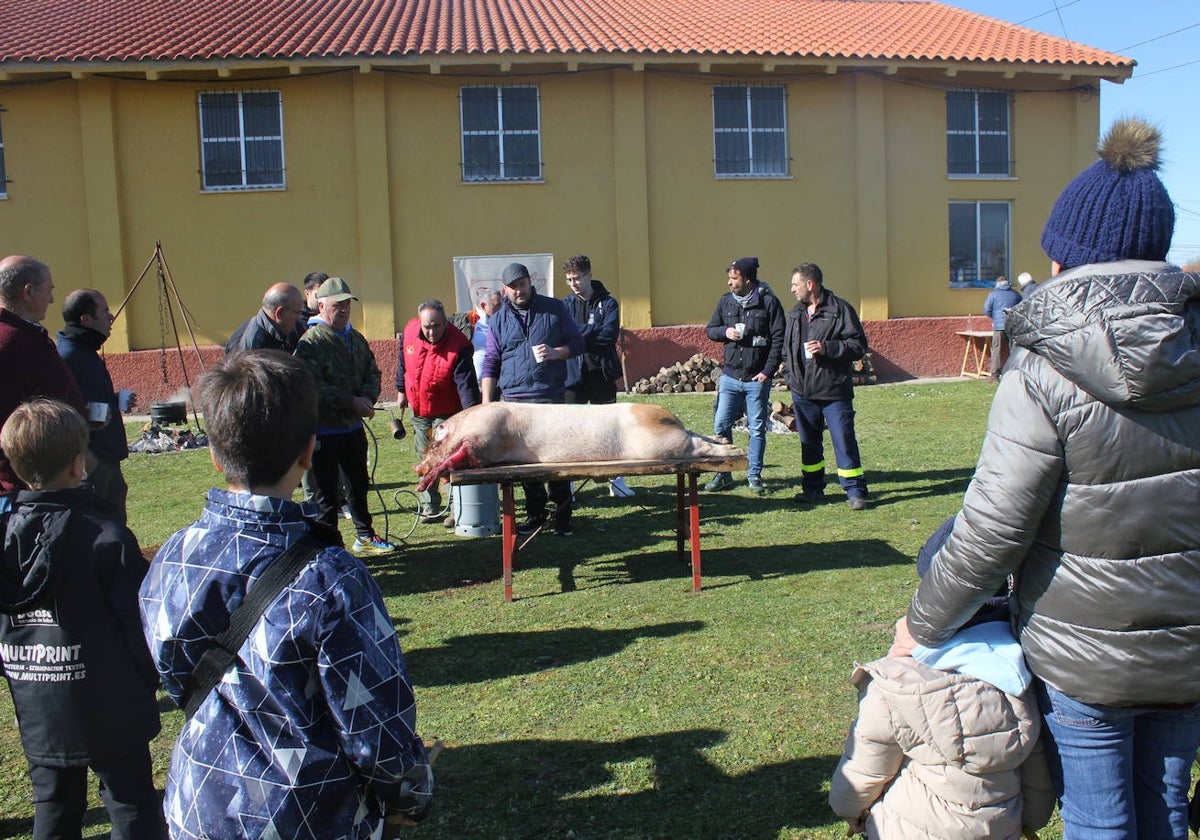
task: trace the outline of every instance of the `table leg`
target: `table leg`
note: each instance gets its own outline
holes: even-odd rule
[[[686,529],[685,496],[685,473],[677,473],[676,518],[676,530],[677,558],[681,563],[686,560],[684,544]]]
[[[974,345],[974,339],[969,336],[964,336],[965,342],[964,355],[960,375],[964,377],[968,377],[974,375],[968,372],[969,363]]]
[[[981,344],[977,364],[977,368],[979,372],[979,378],[983,378],[990,377],[992,374],[989,368],[991,355],[991,345],[992,343],[990,339],[981,339]]]
[[[700,536],[700,520],[697,487],[697,472],[688,473],[689,489],[691,556],[693,587],[693,592],[699,592],[701,588],[701,559]]]
[[[505,481],[502,485],[502,546],[504,593],[506,602],[511,602],[513,598],[512,589],[512,573],[517,539],[515,517],[514,489],[512,483]]]

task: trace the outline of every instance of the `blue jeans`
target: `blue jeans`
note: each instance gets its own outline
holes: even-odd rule
[[[732,428],[735,421],[745,412],[747,419],[750,438],[748,453],[748,479],[761,478],[766,444],[766,431],[770,413],[769,397],[771,380],[757,382],[752,380],[744,382],[722,374],[719,380],[717,405],[714,420],[714,434],[732,442]]]
[[[826,483],[823,444],[823,431],[828,428],[838,469],[839,481],[849,497],[867,498],[868,487],[864,477],[854,424],[855,413],[852,400],[813,401],[804,398],[792,391],[793,407],[797,432],[800,440],[802,461],[802,491],[822,493]]]
[[[1188,800],[1190,789],[1190,768],[1200,742],[1200,705],[1182,711],[1088,705],[1038,681],[1038,699],[1049,737],[1046,743],[1051,772],[1061,804],[1065,840],[1187,840]]]

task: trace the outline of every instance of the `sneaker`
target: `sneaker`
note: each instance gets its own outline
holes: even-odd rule
[[[805,490],[794,497],[797,502],[804,504],[812,505],[823,504],[825,497],[823,491],[809,490]]]
[[[751,492],[760,496],[766,494],[765,486],[761,479],[757,477],[748,478],[748,486]]]
[[[340,514],[344,519],[352,521],[352,514],[348,506],[343,504],[340,508]]]
[[[569,537],[573,535],[573,529],[570,521],[566,521],[564,522],[556,522],[555,527],[555,535],[561,537]]]
[[[728,490],[734,488],[734,483],[732,477],[729,473],[716,473],[713,478],[704,486],[704,490],[708,492],[714,492]]]
[[[417,521],[423,524],[428,524],[436,522],[441,519],[441,514],[431,507],[422,507],[417,514]]]
[[[611,497],[628,498],[634,496],[635,491],[627,485],[623,477],[618,477],[609,481],[609,493]]]
[[[847,505],[850,510],[857,511],[864,510],[867,506],[867,500],[863,497],[853,496],[847,498]]]
[[[376,535],[372,535],[371,537],[365,540],[361,538],[356,538],[351,548],[352,553],[359,555],[374,555],[385,554],[396,550],[396,546],[394,544],[384,540]]]
[[[540,530],[545,524],[547,520],[545,515],[538,517],[528,517],[517,525],[517,533],[522,536],[528,536]]]

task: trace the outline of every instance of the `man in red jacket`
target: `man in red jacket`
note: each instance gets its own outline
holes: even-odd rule
[[[419,304],[417,317],[410,320],[403,331],[396,376],[397,402],[400,408],[412,407],[414,445],[418,461],[423,457],[436,428],[449,417],[480,402],[480,391],[473,363],[473,345],[460,330],[448,322],[444,306],[439,300],[429,299]],[[419,493],[419,521],[434,522],[441,516],[442,503],[437,484]]]

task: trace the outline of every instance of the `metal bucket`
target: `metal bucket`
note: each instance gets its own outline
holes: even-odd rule
[[[454,485],[451,489],[455,513],[455,531],[457,535],[474,537],[494,535],[501,533],[499,494],[499,486],[494,484],[486,485]]]

